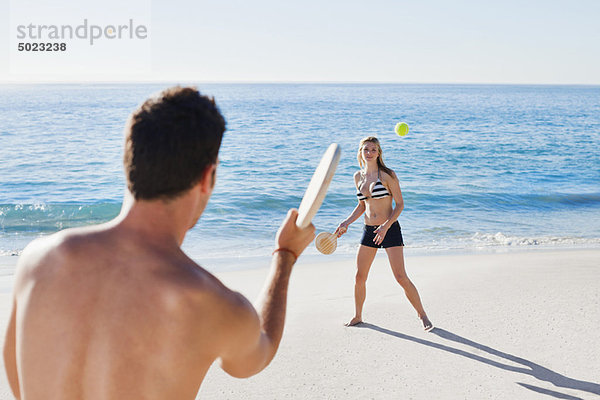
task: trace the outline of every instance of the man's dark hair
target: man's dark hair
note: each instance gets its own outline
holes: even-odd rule
[[[213,99],[202,95],[194,88],[177,86],[165,90],[155,97],[150,98],[132,113],[126,131],[126,138],[124,158],[124,164],[128,188],[136,199],[172,199],[188,190],[199,181],[205,168],[216,162],[223,134],[225,130],[225,121]]]

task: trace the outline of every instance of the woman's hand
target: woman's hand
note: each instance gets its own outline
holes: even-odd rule
[[[349,225],[350,224],[345,221],[344,221],[337,227],[334,233],[337,237],[338,238],[342,236],[342,235],[346,233]]]
[[[373,241],[376,245],[380,245],[383,241],[389,228],[390,227],[386,224],[382,224],[374,231],[375,235]]]

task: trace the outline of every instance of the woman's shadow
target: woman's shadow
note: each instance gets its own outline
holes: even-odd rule
[[[573,379],[557,373],[542,366],[525,359],[499,351],[490,347],[475,342],[440,328],[435,328],[430,332],[444,339],[472,347],[479,350],[515,363],[523,366],[515,366],[506,364],[459,349],[449,346],[427,340],[414,337],[384,328],[368,323],[363,323],[357,326],[357,327],[370,329],[402,339],[414,342],[458,355],[496,367],[505,370],[520,373],[534,377],[539,380],[551,383],[557,387],[573,389],[600,395],[600,384]],[[521,386],[533,391],[558,398],[575,400],[580,398],[561,393],[527,384],[516,382]]]

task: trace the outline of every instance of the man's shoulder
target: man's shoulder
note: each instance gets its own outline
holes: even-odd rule
[[[188,293],[192,296],[200,300],[206,300],[207,295],[212,300],[219,303],[223,310],[234,313],[247,311],[248,307],[252,307],[249,301],[240,293],[227,287],[220,279],[202,267],[191,259],[187,261],[186,269],[187,271],[186,278],[186,285],[188,284],[192,287]]]
[[[18,261],[15,275],[16,279],[15,286],[17,288],[21,287],[27,281],[38,278],[50,267],[59,264],[65,257],[69,247],[72,246],[71,236],[73,232],[65,231],[61,231],[56,233],[40,238],[34,240],[27,245],[20,256]]]
[[[73,228],[66,229],[44,237],[36,239],[29,243],[24,250],[20,258],[26,261],[39,261],[51,256],[58,256],[75,250],[85,243],[89,244],[92,237],[96,232],[93,228]]]
[[[171,294],[183,301],[179,305],[184,305],[184,309],[191,311],[195,314],[201,313],[204,317],[194,319],[200,326],[206,326],[209,319],[208,326],[212,326],[220,332],[235,330],[244,330],[249,326],[258,326],[258,316],[251,302],[242,294],[228,287],[217,277],[191,260],[184,266],[185,272],[176,279],[177,283],[165,288],[167,292],[175,291]]]
[[[38,238],[29,243],[25,248],[19,259],[19,265],[35,266],[41,263],[45,259],[49,257],[56,256],[63,251],[69,244],[70,234],[66,231],[61,231],[44,237]]]

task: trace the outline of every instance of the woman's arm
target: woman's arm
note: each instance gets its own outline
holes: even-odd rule
[[[354,209],[350,216],[349,216],[339,225],[334,233],[339,237],[345,233],[346,233],[348,226],[354,222],[364,213],[366,207],[364,201],[359,201],[358,205]]]
[[[341,226],[347,229],[349,228],[347,227],[359,218],[365,211],[365,204],[364,200],[360,200],[350,215],[343,221],[342,222],[335,231],[337,234]],[[338,237],[339,237],[345,233],[345,229]]]
[[[391,174],[384,174],[384,179],[383,183],[387,184],[388,189],[391,194],[395,204],[387,220],[374,231],[376,235],[373,242],[378,245],[382,242],[390,226],[397,220],[404,208],[404,203],[398,179],[395,173],[392,170]]]
[[[395,203],[395,205],[388,219],[384,224],[389,226],[390,225],[397,220],[404,208],[404,203],[402,194],[398,179],[395,173],[392,170],[392,174],[387,176],[388,177],[387,182],[389,189]]]
[[[338,238],[346,232],[349,225],[356,221],[365,211],[366,207],[364,200],[359,200],[357,205],[354,209],[352,213],[337,227],[335,233]],[[355,185],[358,191],[358,183],[360,179],[360,171],[357,171],[354,175],[354,181]]]

